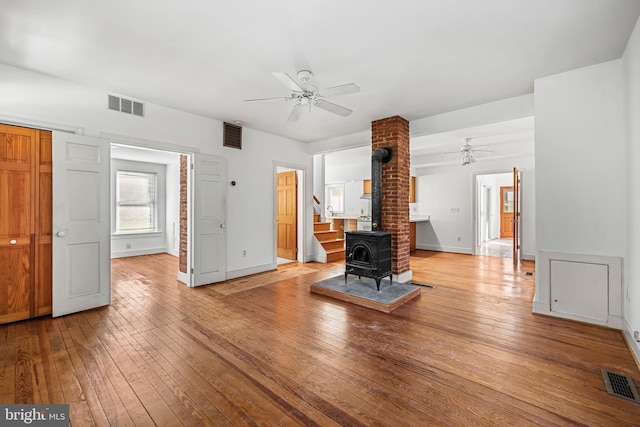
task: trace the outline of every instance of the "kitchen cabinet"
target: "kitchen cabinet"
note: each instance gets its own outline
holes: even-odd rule
[[[412,252],[416,250],[416,222],[410,222],[410,251]]]
[[[415,203],[416,201],[416,187],[415,182],[416,184],[416,179],[415,175],[410,177],[409,196],[409,203]]]
[[[415,182],[416,184],[416,177],[411,175],[409,183],[409,203],[416,203],[416,193],[415,189],[416,187]],[[363,194],[371,194],[371,180],[366,178],[363,182]]]
[[[371,180],[369,179],[365,179],[363,182],[363,194],[371,194]]]

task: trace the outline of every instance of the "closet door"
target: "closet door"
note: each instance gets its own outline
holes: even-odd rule
[[[39,133],[36,162],[36,191],[37,197],[35,203],[35,247],[36,253],[35,260],[36,264],[35,275],[35,316],[47,315],[52,313],[52,132],[40,130]]]
[[[30,318],[33,314],[34,308],[32,302],[35,289],[34,263],[35,265],[34,235],[35,197],[33,172],[35,168],[37,131],[31,129],[0,125],[0,324]]]

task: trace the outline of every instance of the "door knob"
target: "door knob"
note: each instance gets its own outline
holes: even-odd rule
[[[17,240],[13,239],[11,241],[10,239],[10,244],[13,245],[15,245],[17,242]]]
[[[66,236],[66,232],[62,231],[59,231],[57,234],[58,237],[64,237]]]
[[[226,228],[226,224],[222,223],[221,225],[220,223],[220,228],[224,228],[222,229]]]

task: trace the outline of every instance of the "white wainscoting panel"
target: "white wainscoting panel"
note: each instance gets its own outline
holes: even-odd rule
[[[561,253],[540,251],[536,268],[536,294],[534,298],[534,312],[559,317],[607,326],[618,329],[622,329],[622,259],[618,257],[611,257],[594,255]]]

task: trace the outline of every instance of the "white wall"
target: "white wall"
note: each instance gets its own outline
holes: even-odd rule
[[[417,180],[416,213],[420,215],[430,215],[430,222],[418,223],[416,230],[416,247],[421,249],[473,254],[475,210],[474,196],[475,182],[474,174],[509,172],[515,167],[522,171],[522,205],[521,218],[522,234],[521,238],[522,256],[526,259],[533,259],[535,255],[535,190],[526,184],[532,181],[535,174],[533,156],[529,156],[481,161],[465,166],[456,165],[428,168],[420,168],[416,170]]]
[[[253,273],[276,266],[274,230],[275,217],[275,178],[273,162],[280,161],[303,166],[311,177],[312,157],[302,143],[247,128],[243,128],[243,150],[222,147],[223,122],[149,103],[145,104],[145,117],[141,118],[113,111],[107,110],[107,93],[100,89],[88,87],[10,66],[0,64],[0,118],[4,121],[51,124],[56,129],[61,125],[78,128],[87,135],[99,136],[103,132],[162,143],[188,147],[203,153],[221,156],[227,159],[229,181],[236,180],[239,185],[227,189],[227,272],[234,276]],[[305,256],[312,255],[312,220],[305,223]],[[312,179],[305,182],[308,201],[305,205],[305,217],[312,218]],[[247,249],[247,257],[241,257],[241,249]]]
[[[626,213],[626,143],[623,68],[620,59],[536,80],[535,85],[536,119],[535,123],[536,141],[537,234],[538,250],[613,256],[624,256]]]
[[[639,20],[625,50],[623,60],[626,74],[628,119],[628,148],[627,165],[629,174],[628,179],[629,184],[627,194],[629,207],[627,224],[628,244],[626,261],[624,265],[625,272],[624,307],[624,325],[628,340],[632,344],[637,360],[640,360],[640,344],[633,340],[633,331],[640,331],[640,264],[637,260],[640,260],[640,20]]]
[[[536,181],[536,237],[539,260],[543,252],[576,258],[577,255],[624,258],[627,240],[627,144],[624,70],[622,60],[615,60],[540,79],[535,81]],[[551,290],[571,285],[557,282],[552,288],[549,276],[540,271],[548,266],[537,263],[536,268],[536,293],[534,299],[534,311],[564,317],[561,313],[552,311]],[[607,285],[611,291],[610,301],[619,300],[622,292],[621,284],[612,282]],[[583,287],[580,294],[589,294],[593,290]],[[608,312],[622,312],[622,307],[615,307]]]

